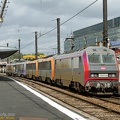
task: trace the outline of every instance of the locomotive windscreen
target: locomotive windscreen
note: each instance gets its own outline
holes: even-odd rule
[[[111,54],[90,54],[92,55],[88,55],[89,64],[90,63],[115,63],[115,56]]]
[[[98,54],[91,54],[93,55],[88,55],[89,63],[101,63],[100,55]]]
[[[109,55],[102,55],[103,64],[104,63],[115,63],[115,59],[114,55],[113,55],[107,54]]]

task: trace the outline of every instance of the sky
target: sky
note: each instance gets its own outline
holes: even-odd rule
[[[14,47],[18,48],[18,39],[20,39],[20,52],[23,54],[34,54],[35,52],[35,31],[39,32],[38,33],[38,52],[40,52],[49,55],[54,53],[55,55],[57,52],[57,29],[53,29],[57,27],[57,18],[60,18],[60,23],[62,24],[60,27],[60,39],[61,53],[65,52],[64,51],[64,42],[65,38],[71,36],[72,32],[101,22],[103,21],[103,0],[7,0],[10,2],[6,4],[6,9],[4,12],[4,20],[0,28],[0,46],[7,46],[7,42],[9,45],[9,47]],[[120,16],[119,12],[120,8],[119,6],[120,4],[120,0],[107,0],[108,6],[108,19],[111,19]],[[85,9],[87,6],[90,6],[88,5],[92,5],[86,9]],[[81,11],[84,9],[86,10],[82,12]],[[50,32],[48,32],[52,30],[54,31]],[[2,3],[0,3],[1,5],[2,7]],[[78,15],[75,14],[79,13]],[[75,17],[72,16],[76,15]]]

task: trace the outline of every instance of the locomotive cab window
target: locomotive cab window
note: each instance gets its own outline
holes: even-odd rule
[[[88,59],[90,63],[101,63],[100,56],[99,54],[94,54],[94,53],[90,55],[88,55]]]
[[[106,54],[107,55],[102,55],[103,63],[115,63],[115,59],[114,55]]]

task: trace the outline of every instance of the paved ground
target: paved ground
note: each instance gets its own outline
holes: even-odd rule
[[[55,108],[51,106],[35,95],[27,90],[23,87],[12,80],[9,79],[4,77],[0,76],[0,120],[29,120],[27,119],[32,120],[71,120],[73,119],[69,117]],[[83,119],[78,119],[81,120]],[[3,118],[5,119],[2,119]]]

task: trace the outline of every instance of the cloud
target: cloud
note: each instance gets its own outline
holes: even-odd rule
[[[38,34],[40,34],[44,36],[38,38],[38,46],[39,52],[43,52],[49,54],[55,52],[55,49],[52,48],[57,48],[57,33],[56,29],[48,34],[44,35],[47,32],[51,30],[57,26],[57,22],[56,19],[59,18],[61,23],[65,22],[67,20],[73,16],[77,13],[81,11],[89,5],[95,1],[96,0],[59,0],[61,1],[53,0],[12,0],[8,6],[4,21],[0,29],[0,39],[1,45],[6,45],[8,42],[10,47],[18,47],[18,39],[21,39],[21,52],[24,54],[31,52],[29,53],[34,53],[35,51],[34,38],[35,40],[35,31],[38,31]],[[70,35],[73,31],[102,22],[102,17],[103,13],[102,8],[103,5],[102,0],[97,0],[94,4],[84,11],[79,14],[75,17],[61,26],[61,47],[62,53],[64,50],[64,39]],[[119,17],[119,9],[120,0],[108,0],[108,19],[111,19],[115,17]]]

